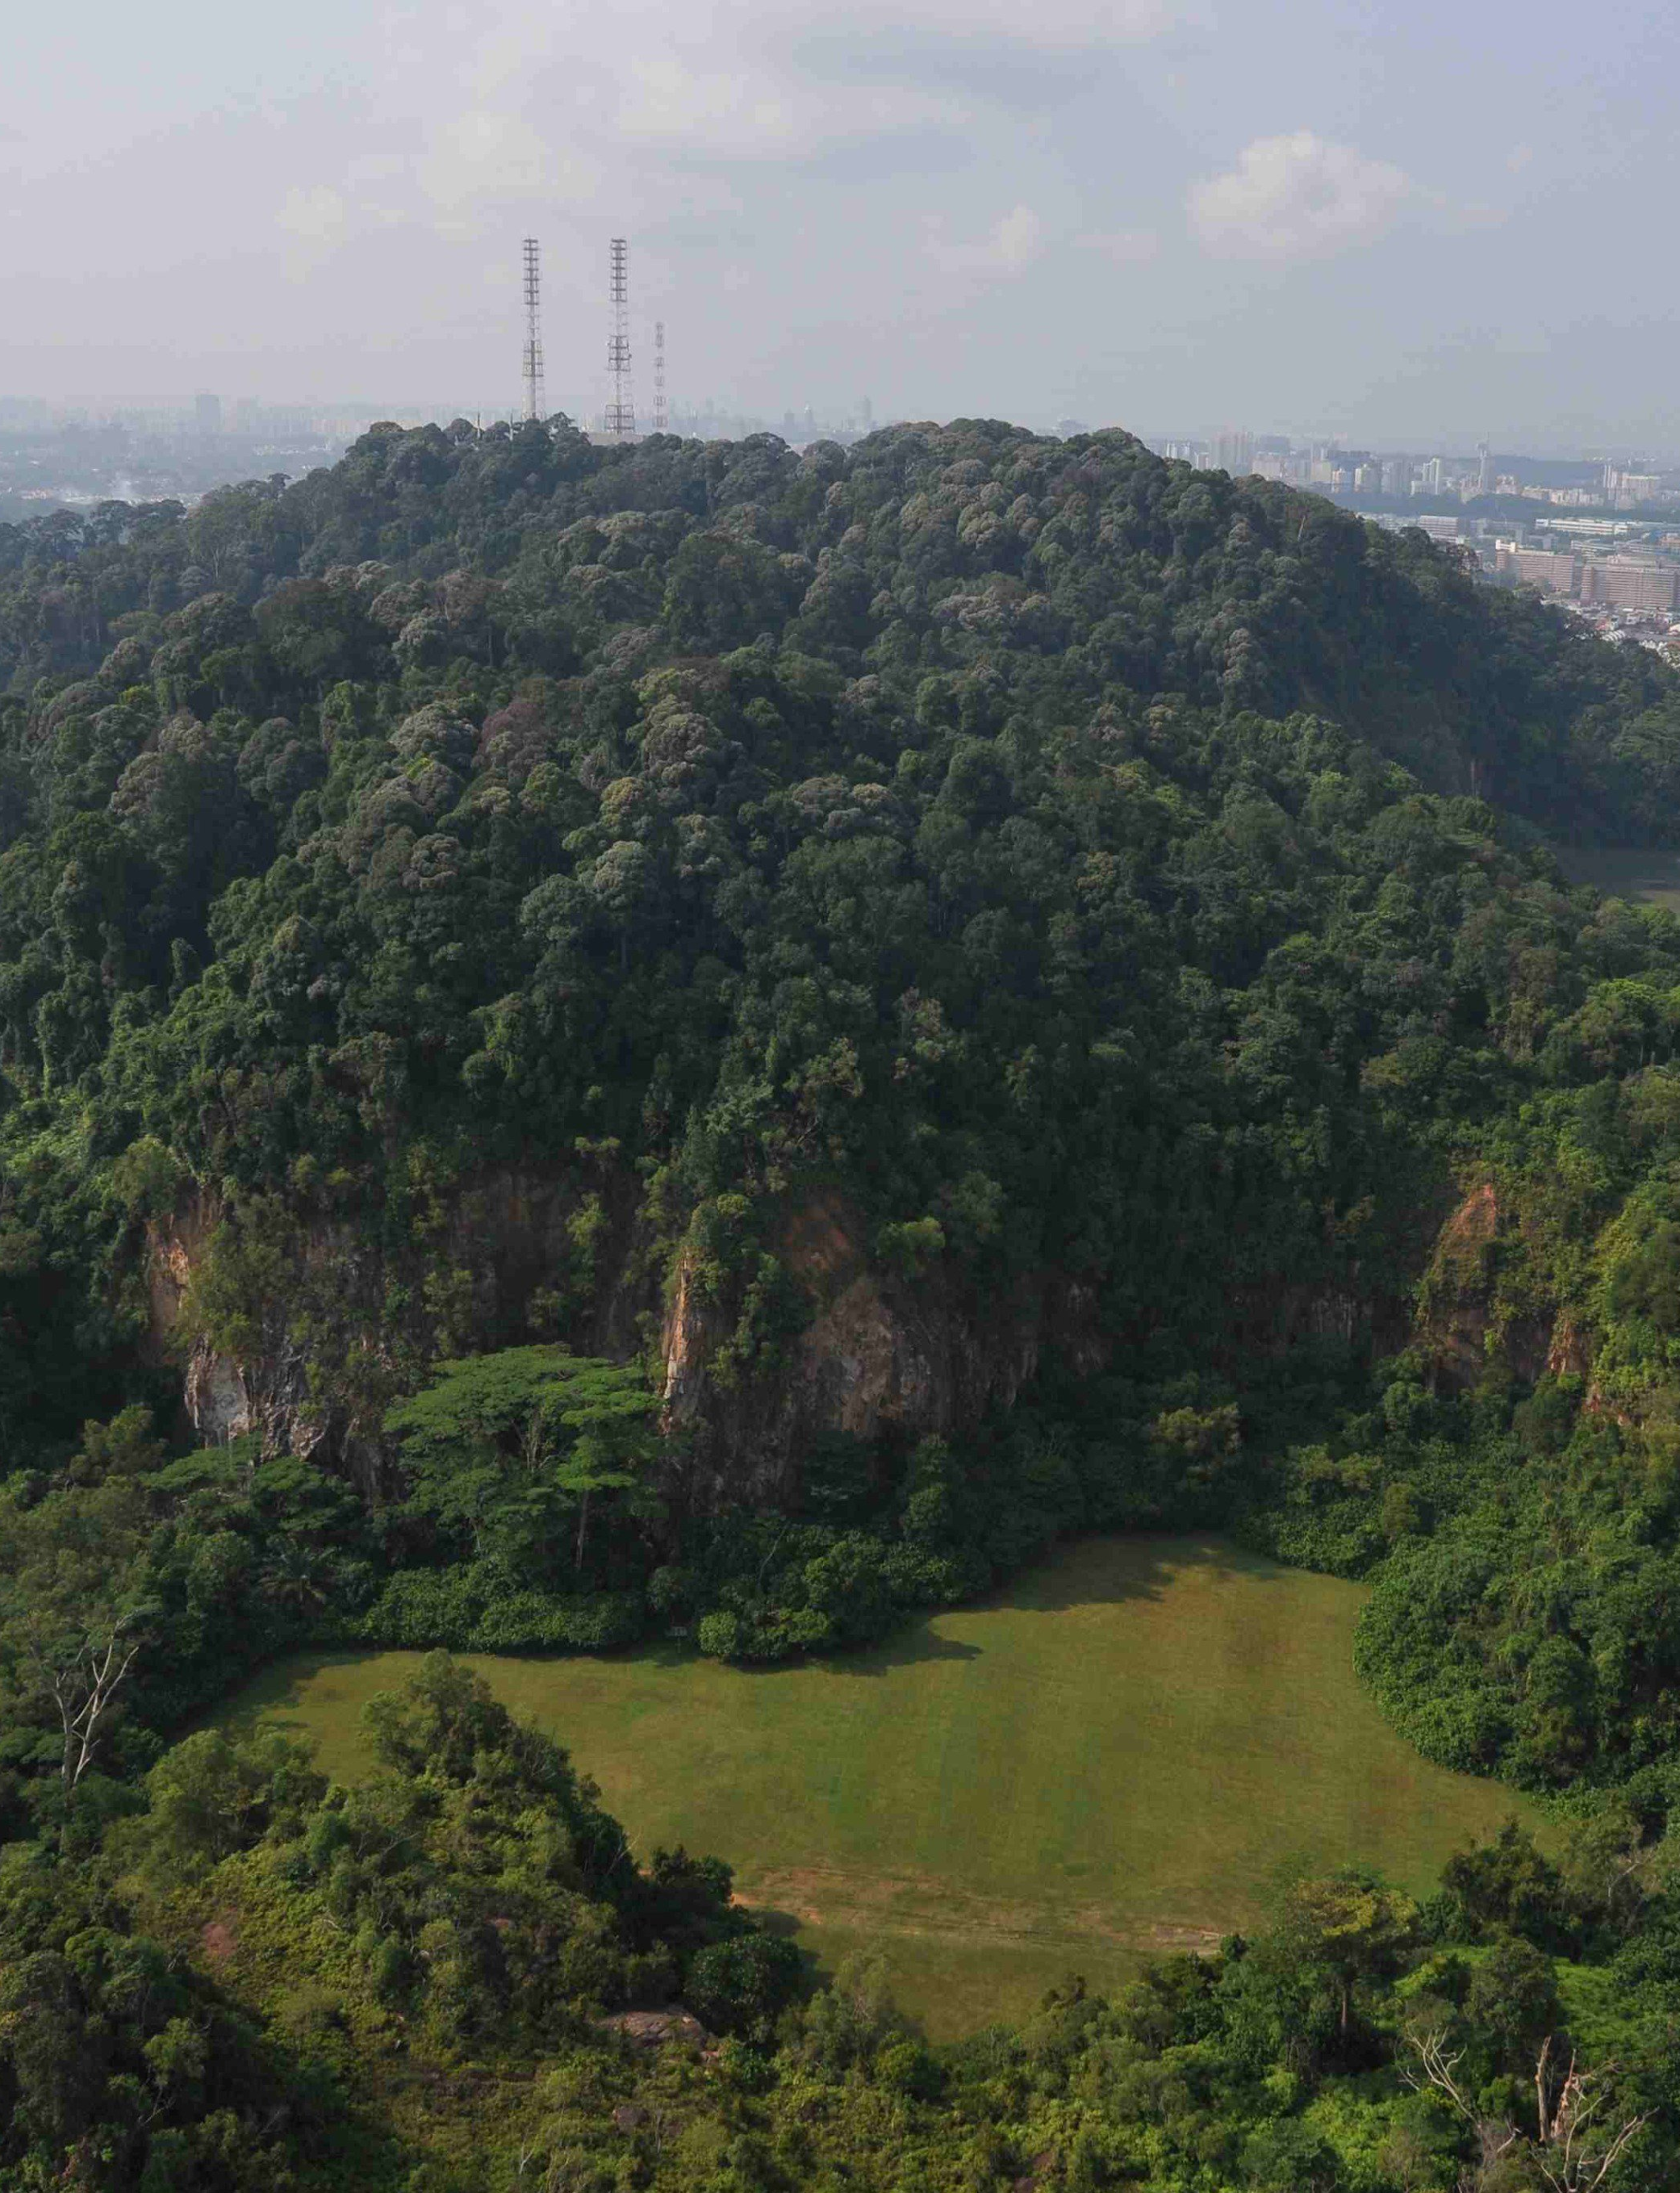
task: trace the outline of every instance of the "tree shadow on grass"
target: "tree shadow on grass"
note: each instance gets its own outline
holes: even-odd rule
[[[871,1643],[796,1659],[744,1668],[741,1671],[765,1680],[816,1665],[836,1675],[878,1676],[900,1666],[943,1661],[966,1663],[983,1657],[984,1649],[980,1644],[942,1635],[934,1626],[940,1615],[925,1612],[909,1615],[887,1638]]]
[[[951,1622],[1001,1612],[1057,1614],[1163,1599],[1187,1570],[1206,1571],[1215,1582],[1271,1583],[1285,1572],[1271,1560],[1210,1535],[1190,1537],[1124,1534],[1079,1538],[1058,1548],[988,1594],[963,1606],[911,1615],[889,1637],[853,1651],[820,1655],[820,1664],[837,1674],[877,1676],[905,1665],[939,1660],[969,1660],[983,1655],[983,1645],[947,1633]],[[774,1675],[776,1666],[756,1671]]]
[[[753,1903],[748,1906],[753,1924],[762,1931],[781,1938],[794,1939],[801,1934],[804,1923],[797,1915],[773,1907]]]
[[[948,1625],[998,1612],[1058,1614],[1163,1599],[1186,1571],[1203,1571],[1222,1582],[1269,1584],[1286,1573],[1273,1560],[1210,1534],[1179,1536],[1126,1533],[1088,1537],[1057,1547],[985,1595],[955,1607],[912,1612],[888,1636],[874,1642],[778,1662],[737,1664],[731,1672],[767,1686],[815,1666],[837,1675],[872,1678],[906,1666],[940,1662],[969,1662],[983,1657],[986,1646],[971,1637],[950,1634]],[[258,1720],[284,1732],[319,1738],[323,1714],[358,1726],[365,1693],[353,1675],[370,1655],[337,1648],[286,1658],[266,1669],[243,1692],[236,1715],[213,1715],[223,1725],[249,1730]],[[523,1664],[551,1660],[556,1667],[633,1660],[645,1668],[674,1672],[694,1667],[699,1656],[691,1640],[666,1638],[627,1646],[609,1653],[523,1653],[505,1656]],[[341,1702],[323,1698],[318,1685],[344,1670],[347,1693]],[[457,1656],[471,1663],[494,1663],[500,1655],[469,1650]],[[400,1685],[403,1675],[394,1669],[380,1690]]]
[[[1130,1533],[1090,1537],[1071,1541],[1025,1570],[977,1604],[980,1609],[1053,1613],[1163,1599],[1186,1571],[1207,1572],[1214,1581],[1270,1583],[1284,1573],[1273,1560],[1209,1534],[1189,1536]]]

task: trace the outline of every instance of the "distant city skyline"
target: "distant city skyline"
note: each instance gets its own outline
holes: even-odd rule
[[[455,419],[516,421],[522,414],[517,400],[409,401],[300,397],[265,399],[218,390],[168,394],[99,396],[79,401],[0,391],[0,433],[27,431],[31,424],[165,430],[174,421],[183,430],[237,436],[257,420],[341,427],[350,433],[383,418],[409,426]],[[1495,481],[1500,461],[1626,466],[1645,459],[1656,470],[1680,467],[1680,438],[1666,447],[1649,443],[1519,448],[1508,435],[1490,439],[1485,428],[1432,441],[1374,436],[1357,452],[1379,456],[1440,457],[1444,463],[1474,467]],[[1165,455],[1197,455],[1199,461],[1242,471],[1271,445],[1297,451],[1319,446],[1353,450],[1351,439],[1320,431],[1211,424],[1171,428],[1117,420],[1048,419],[1042,415],[1014,421],[1043,432],[1083,432],[1119,427]],[[863,432],[913,415],[881,412],[866,393],[839,410],[803,403],[750,413],[712,395],[677,391],[669,401],[673,432],[695,419],[734,420],[757,430],[780,432],[789,423],[800,434],[809,415],[817,431]],[[603,405],[562,402],[551,392],[549,416],[565,415],[582,425],[597,424]]]

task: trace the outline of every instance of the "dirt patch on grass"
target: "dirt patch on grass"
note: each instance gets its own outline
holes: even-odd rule
[[[1182,1921],[1129,1919],[1098,1904],[986,1898],[965,1893],[928,1874],[854,1872],[836,1868],[801,1868],[756,1873],[738,1894],[738,1902],[761,1916],[780,1914],[805,1927],[850,1928],[977,1943],[988,1938],[1022,1944],[1095,1941],[1143,1954],[1210,1950],[1219,1944],[1222,1930]]]
[[[203,1953],[213,1966],[224,1965],[234,1954],[237,1947],[237,1922],[231,1915],[223,1915],[206,1923],[201,1930],[200,1941]]]

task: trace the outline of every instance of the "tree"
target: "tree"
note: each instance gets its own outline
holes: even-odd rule
[[[26,1508],[13,1490],[0,1494],[0,1646],[12,1686],[26,1707],[48,1712],[60,1732],[60,1780],[72,1793],[97,1759],[136,1661],[152,1640],[158,1610],[147,1590],[140,1561],[146,1523],[145,1499],[131,1479],[117,1476],[89,1491],[65,1491]]]
[[[1416,1938],[1418,1913],[1415,1903],[1364,1868],[1348,1868],[1324,1878],[1300,1878],[1288,1884],[1275,1904],[1271,1938],[1284,1952],[1329,1976],[1335,1993],[1340,2027],[1347,2031],[1357,1990],[1392,1978]]]
[[[410,1488],[408,1508],[446,1528],[470,1531],[475,1552],[501,1550],[526,1567],[545,1565],[557,1514],[576,1514],[572,1566],[580,1573],[586,1554],[591,1500],[603,1492],[640,1493],[658,1451],[657,1399],[639,1366],[574,1356],[557,1346],[534,1346],[439,1363],[431,1388],[389,1410],[384,1426],[398,1441]],[[650,1513],[650,1496],[643,1496],[635,1512]]]

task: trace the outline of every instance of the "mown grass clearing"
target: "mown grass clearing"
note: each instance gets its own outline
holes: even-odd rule
[[[1623,849],[1578,850],[1560,848],[1556,853],[1558,862],[1571,882],[1589,884],[1605,893],[1655,904],[1671,912],[1680,913],[1680,853]]]
[[[602,1658],[471,1658],[509,1707],[565,1741],[643,1850],[678,1842],[729,1858],[744,1899],[781,1915],[826,1963],[868,1941],[883,1949],[901,1999],[941,2036],[1021,2010],[1068,1970],[1110,1984],[1155,1950],[1196,1946],[1253,1919],[1267,1880],[1283,1863],[1366,1861],[1421,1893],[1453,1847],[1532,1810],[1511,1791],[1431,1766],[1391,1731],[1353,1678],[1350,1648],[1361,1588],[1277,1566],[1214,1539],[1128,1537],[1074,1545],[983,1606],[923,1618],[883,1646],[832,1661],[746,1672],[665,1646]],[[364,1761],[359,1714],[369,1698],[402,1681],[419,1656],[390,1653],[303,1657],[271,1668],[237,1700],[227,1718],[282,1725],[313,1739],[326,1771],[352,1777]]]

